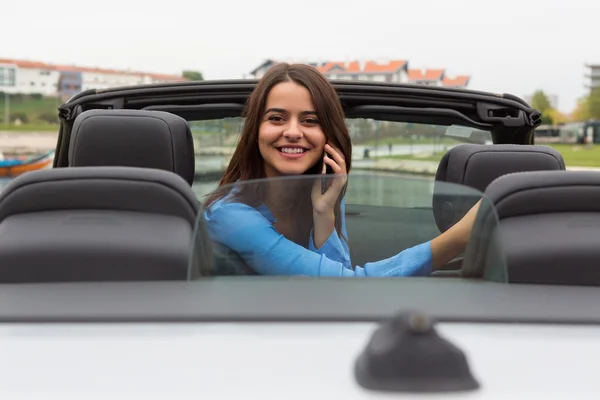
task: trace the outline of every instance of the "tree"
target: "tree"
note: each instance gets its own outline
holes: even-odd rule
[[[548,109],[542,113],[541,118],[541,124],[546,125],[553,125],[554,123],[554,121],[551,114],[551,109]]]
[[[532,97],[531,106],[543,114],[547,111],[552,108],[550,102],[550,101],[544,92],[540,90],[537,90]]]
[[[588,106],[589,117],[595,119],[600,119],[600,87],[593,88],[587,100]]]
[[[547,114],[552,120],[554,124],[562,124],[568,122],[568,117],[558,110],[554,109],[551,109],[546,112]]]
[[[203,81],[203,74],[199,71],[188,70],[184,70],[182,74],[183,77],[193,81]]]
[[[589,96],[585,96],[578,100],[577,105],[575,109],[571,114],[571,120],[577,122],[582,122],[590,119],[589,104]]]

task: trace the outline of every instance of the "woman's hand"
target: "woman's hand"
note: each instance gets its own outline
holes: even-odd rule
[[[313,223],[314,227],[313,234],[313,240],[316,248],[319,249],[325,243],[335,230],[335,214],[334,209],[337,201],[347,181],[347,171],[345,159],[339,150],[328,144],[325,144],[325,151],[330,154],[324,156],[324,163],[331,167],[335,175],[321,175],[327,177],[327,181],[332,183],[327,188],[324,194],[322,193],[321,176],[314,182],[311,195],[313,210]]]
[[[323,195],[321,192],[321,177],[316,180],[312,189],[311,197],[314,213],[321,214],[332,214],[337,200],[347,181],[347,171],[345,159],[339,150],[332,145],[326,144],[325,149],[324,163],[330,166],[336,176],[328,175],[323,175],[323,177],[327,177],[327,181],[332,181]]]

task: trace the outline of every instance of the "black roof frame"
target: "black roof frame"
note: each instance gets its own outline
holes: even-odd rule
[[[494,143],[533,144],[533,131],[541,122],[541,114],[518,97],[508,94],[496,94],[480,91],[419,85],[348,81],[332,81],[349,116],[389,120],[432,121],[439,123],[459,123],[491,131]],[[258,80],[224,80],[220,81],[203,81],[163,84],[142,85],[101,90],[87,90],[76,95],[58,108],[61,123],[55,158],[54,167],[63,167],[68,165],[67,155],[72,124],[77,115],[84,111],[97,108],[112,109],[165,109],[183,116],[195,113],[206,119],[240,116],[247,99]]]

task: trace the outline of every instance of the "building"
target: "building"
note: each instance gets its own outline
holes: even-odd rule
[[[589,64],[591,65],[586,64],[586,68],[590,71],[586,73],[585,77],[588,82],[586,85],[587,89],[591,90],[595,88],[600,87],[600,64]]]
[[[115,87],[143,84],[173,82],[188,81],[184,77],[176,75],[170,75],[133,71],[50,64],[42,62],[6,59],[0,59],[0,91],[11,93],[32,94],[41,94],[47,96],[70,96],[84,90],[91,89],[105,89]]]
[[[408,61],[404,60],[376,61],[374,60],[363,61],[354,60],[356,61],[340,61],[306,62],[305,63],[313,66],[320,70],[324,75],[330,79],[368,81],[398,83],[408,83],[443,87],[464,88],[468,86],[470,80],[470,76],[459,76],[453,77],[447,76],[444,69],[409,69]],[[250,72],[250,77],[259,79],[273,66],[280,62],[272,59],[268,59]]]

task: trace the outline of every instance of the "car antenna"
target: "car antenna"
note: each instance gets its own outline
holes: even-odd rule
[[[373,391],[422,393],[433,392],[468,391],[478,389],[480,385],[471,373],[465,354],[457,347],[439,335],[431,318],[420,312],[409,312],[399,314],[387,320],[375,331],[366,347],[358,358],[355,365],[355,378],[362,387]]]

